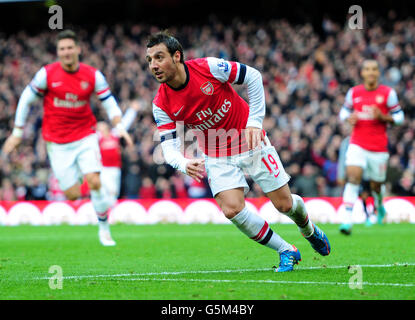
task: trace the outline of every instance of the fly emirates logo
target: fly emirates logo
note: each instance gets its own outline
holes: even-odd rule
[[[77,108],[85,106],[88,102],[84,100],[78,100],[78,96],[74,94],[70,93],[66,93],[65,96],[65,100],[60,99],[56,97],[55,96],[53,101],[55,107],[72,108]]]
[[[377,105],[362,105],[362,111],[357,113],[358,119],[361,120],[374,120],[375,116],[374,115],[374,108],[377,108]]]
[[[196,129],[202,131],[207,130],[212,128],[216,128],[216,126],[226,115],[229,111],[231,107],[231,101],[225,99],[222,105],[217,109],[215,113],[214,114],[210,108],[197,112],[196,115],[197,116],[199,120],[205,120],[201,123],[196,125],[188,124],[189,129]]]

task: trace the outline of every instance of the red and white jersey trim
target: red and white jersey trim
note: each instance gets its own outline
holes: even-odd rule
[[[43,97],[45,92],[47,88],[47,74],[46,70],[43,66],[35,75],[30,84],[29,85],[30,87],[38,96]]]
[[[38,95],[43,97],[47,89],[47,73],[45,67],[42,67],[36,74],[32,80],[30,86],[34,92]],[[96,70],[95,75],[95,86],[94,91],[100,100],[104,100],[110,96],[111,96],[111,92],[108,84],[103,74],[98,70]],[[58,81],[51,84],[53,86],[58,86],[62,84],[62,83]]]
[[[238,62],[226,61],[224,59],[220,59],[212,57],[208,57],[207,60],[211,74],[218,80],[222,82],[222,83],[227,82],[234,84],[239,77],[240,73],[240,65]]]
[[[95,90],[94,90],[98,98],[102,101],[110,97],[112,94],[110,90],[109,86],[103,74],[98,70],[96,70],[95,75]]]
[[[176,130],[176,123],[168,116],[166,112],[157,106],[153,103],[153,113],[160,135],[164,135],[165,134],[170,133]]]

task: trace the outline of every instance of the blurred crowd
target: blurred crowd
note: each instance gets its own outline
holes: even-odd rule
[[[265,90],[267,110],[263,126],[279,154],[287,172],[291,175],[290,185],[293,191],[306,197],[323,196],[342,196],[342,185],[337,176],[338,153],[341,142],[350,132],[348,125],[340,123],[338,115],[346,93],[350,87],[361,83],[359,68],[364,58],[375,58],[379,61],[382,77],[380,81],[396,90],[406,117],[404,125],[388,129],[391,156],[388,169],[387,188],[389,195],[415,196],[415,108],[415,20],[374,22],[360,30],[350,30],[347,25],[340,25],[327,18],[322,23],[322,32],[317,32],[311,24],[294,25],[284,20],[273,20],[258,22],[235,19],[225,24],[212,17],[210,25],[172,27],[168,30],[180,40],[185,50],[185,59],[212,56],[238,61],[261,70]],[[160,160],[156,127],[152,115],[151,102],[159,85],[148,72],[145,57],[147,35],[160,30],[156,27],[143,24],[118,24],[113,26],[99,25],[94,30],[76,29],[81,40],[82,61],[99,69],[104,73],[123,112],[133,103],[139,101],[142,106],[130,131],[135,141],[135,148],[123,149],[122,187],[121,198],[156,198],[211,197],[206,181],[199,183],[175,171]],[[0,35],[0,141],[2,144],[13,128],[15,108],[21,92],[41,66],[55,61],[55,32],[47,31],[33,36],[21,32],[8,36]],[[45,145],[40,133],[42,113],[41,102],[32,106],[24,133],[24,144],[7,159],[0,159],[0,200],[30,199],[57,199],[63,195],[59,191],[48,162]],[[107,119],[106,113],[94,97],[91,104],[98,121]],[[263,195],[259,187],[248,178],[251,189],[248,198]],[[246,88],[238,85],[237,90],[247,100]]]

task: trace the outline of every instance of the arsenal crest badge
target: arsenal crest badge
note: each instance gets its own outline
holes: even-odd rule
[[[214,88],[212,84],[208,81],[203,84],[202,85],[200,88],[203,93],[207,95],[212,95],[214,91]]]
[[[377,95],[375,99],[376,99],[376,103],[381,104],[384,102],[384,97],[381,95]]]
[[[80,84],[82,89],[85,90],[89,87],[89,83],[86,81],[81,81],[81,83]]]

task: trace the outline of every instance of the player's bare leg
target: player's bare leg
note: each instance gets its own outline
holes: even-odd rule
[[[91,193],[91,200],[94,208],[96,212],[98,218],[99,232],[99,238],[102,245],[107,246],[113,246],[116,244],[111,235],[108,220],[108,210],[110,206],[106,193],[105,188],[103,188],[101,184],[99,172],[94,172],[90,173],[86,173],[84,177],[86,180]]]
[[[354,205],[357,200],[359,196],[359,190],[362,178],[363,172],[363,168],[356,166],[347,166],[346,169],[347,182],[344,189],[343,196],[343,203],[345,207],[346,212],[345,219],[340,227],[340,232],[346,235],[350,235],[352,226],[352,214]]]
[[[383,200],[385,189],[384,183],[373,181],[374,180],[370,181],[370,186],[372,194],[374,198],[375,206],[377,210],[378,218],[378,224],[382,224],[386,214],[386,211],[383,205]]]
[[[284,252],[291,251],[289,252],[297,251],[295,247],[283,240],[279,235],[272,231],[267,222],[261,217],[249,211],[249,210],[245,205],[245,201],[243,188],[238,188],[220,192],[214,197],[227,218],[243,233],[251,239],[261,244],[277,251],[280,255]],[[287,270],[279,270],[282,271],[289,271]]]
[[[363,208],[366,218],[365,226],[372,226],[372,223],[370,219],[370,214],[368,210],[367,203],[368,198],[370,195],[368,191],[364,190],[360,192],[360,195],[359,195],[362,201]]]
[[[215,197],[215,199],[222,210],[227,219],[231,219],[235,217],[240,211],[242,211],[245,206],[245,200],[244,195],[243,188],[235,188],[237,189],[226,190],[218,193]]]
[[[81,187],[79,183],[76,183],[76,184],[69,188],[64,191],[64,194],[67,199],[73,201],[78,199],[81,197],[81,193],[80,188]]]
[[[287,216],[295,222],[303,236],[307,239],[315,250],[322,255],[329,255],[331,248],[328,240],[324,233],[316,226],[312,222],[309,218],[303,199],[299,196],[295,194],[291,194],[288,184],[286,184],[280,188],[266,194],[273,204],[276,209]]]
[[[268,193],[266,195],[271,201],[276,209],[280,212],[287,216],[296,223],[304,237],[309,237],[314,232],[313,225],[310,220],[304,206],[304,203],[300,197],[296,195],[292,195],[288,184],[285,184],[284,186],[278,189]]]

